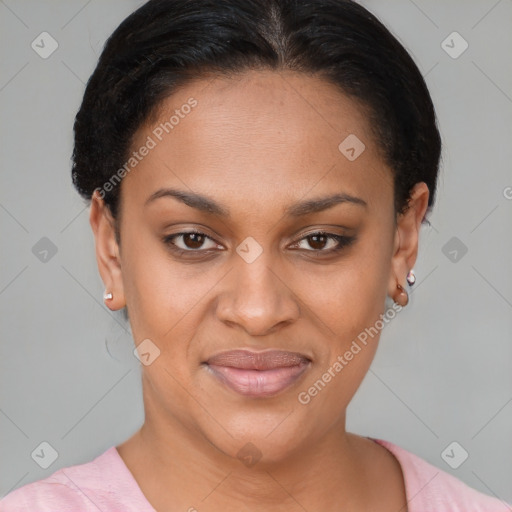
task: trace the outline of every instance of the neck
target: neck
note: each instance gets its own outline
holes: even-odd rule
[[[252,465],[248,458],[245,465],[241,460],[221,451],[198,432],[185,426],[174,420],[148,417],[139,432],[118,449],[130,468],[142,491],[156,510],[166,510],[171,503],[176,510],[262,510],[275,512],[302,508],[308,510],[321,509],[326,511],[339,509],[340,503],[349,508],[363,510],[366,505],[363,489],[369,487],[358,436],[345,432],[344,417],[323,434],[317,442],[290,452],[286,456],[270,462],[259,461]]]

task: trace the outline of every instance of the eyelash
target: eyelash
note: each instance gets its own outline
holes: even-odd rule
[[[325,236],[329,239],[334,239],[337,243],[337,247],[327,250],[316,249],[304,250],[307,252],[319,254],[334,254],[340,252],[352,244],[356,240],[356,236],[345,236],[327,232],[325,231],[318,231],[307,234],[292,245],[296,245],[310,237],[317,236]],[[214,239],[202,232],[197,230],[189,230],[191,231],[182,232],[167,236],[163,238],[164,243],[169,246],[172,251],[179,256],[185,255],[189,255],[192,253],[204,253],[209,251],[212,249],[193,249],[185,250],[177,247],[173,240],[178,237],[190,234],[198,234],[216,243]]]

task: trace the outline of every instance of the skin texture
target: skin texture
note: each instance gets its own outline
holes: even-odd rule
[[[99,270],[106,289],[114,294],[108,305],[113,311],[127,306],[136,346],[149,337],[161,354],[142,370],[145,422],[141,429],[117,449],[149,501],[158,510],[251,511],[340,510],[406,511],[403,477],[398,461],[386,449],[369,440],[345,431],[345,410],[367,372],[377,349],[377,335],[305,406],[297,401],[299,392],[307,390],[348,349],[355,338],[384,314],[386,293],[395,300],[417,258],[419,232],[430,194],[425,183],[418,183],[412,191],[410,207],[403,216],[394,216],[392,172],[385,164],[362,107],[320,78],[290,72],[252,71],[236,77],[194,81],[165,100],[155,118],[137,132],[132,148],[139,148],[159,123],[166,120],[192,96],[198,103],[121,181],[120,246],[115,241],[113,220],[98,195],[94,194],[90,213]],[[219,351],[237,348],[289,350],[306,354],[313,362],[297,382],[274,397],[247,398],[225,387],[200,364]],[[164,186],[206,195],[231,212],[226,218],[200,211],[168,196],[144,204],[153,193]],[[367,207],[346,203],[300,217],[287,217],[283,211],[293,203],[336,194],[347,193],[365,200]],[[163,237],[195,228],[209,236],[203,242],[180,236],[173,243],[195,254],[176,255]],[[351,133],[366,144],[363,153],[350,162],[337,147]],[[325,255],[337,240],[306,237],[320,231],[357,238],[338,253]],[[235,250],[248,237],[254,237],[263,252],[249,264]],[[236,455],[248,442],[255,446],[262,457],[249,468]]]

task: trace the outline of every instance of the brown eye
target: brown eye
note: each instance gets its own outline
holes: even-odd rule
[[[323,234],[313,234],[315,235],[310,235],[305,238],[309,239],[308,244],[314,249],[318,250],[323,249],[325,245],[329,239],[330,238]]]
[[[177,233],[164,238],[164,243],[165,243],[178,252],[206,252],[207,250],[217,248],[218,246],[213,239],[201,232],[196,231]],[[210,242],[209,247],[207,242]]]
[[[183,235],[183,240],[185,245],[190,249],[198,249],[203,245],[205,238],[205,236],[197,233],[188,233]]]
[[[322,232],[310,233],[294,244],[293,248],[304,249],[309,252],[318,253],[322,254],[323,253],[327,254],[339,251],[348,246],[355,241],[355,236],[344,236],[332,233]],[[304,247],[303,242],[306,242],[308,247]]]

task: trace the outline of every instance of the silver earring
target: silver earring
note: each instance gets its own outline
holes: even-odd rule
[[[408,274],[406,279],[409,285],[412,286],[416,281],[416,277],[414,272],[415,271],[411,269]]]
[[[111,292],[107,292],[105,289],[104,297],[103,295],[104,300],[112,300],[113,298],[113,294]]]

